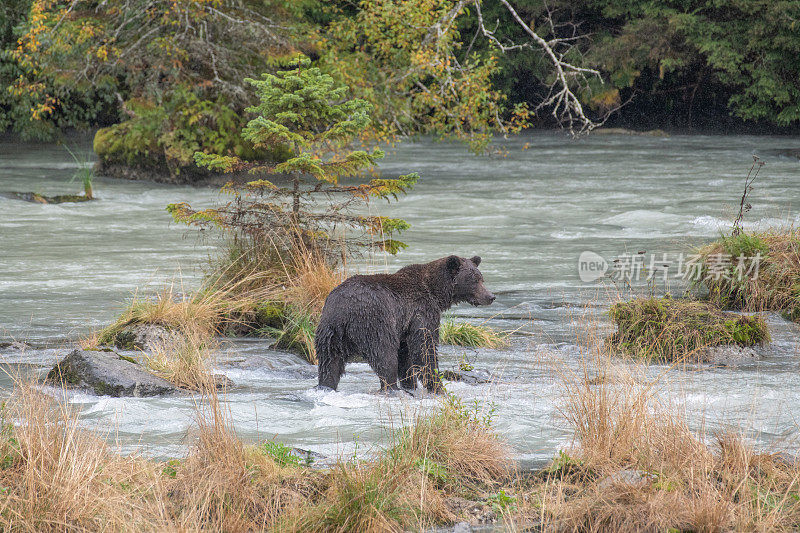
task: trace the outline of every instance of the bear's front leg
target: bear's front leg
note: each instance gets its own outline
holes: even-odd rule
[[[420,327],[414,330],[407,340],[409,352],[413,367],[417,367],[421,369],[421,373],[420,377],[423,385],[428,391],[436,393],[445,393],[439,372],[437,347],[438,343],[438,320],[430,327]]]

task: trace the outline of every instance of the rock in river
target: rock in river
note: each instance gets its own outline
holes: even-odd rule
[[[131,396],[140,397],[175,394],[181,390],[169,382],[152,374],[139,365],[110,351],[87,351],[76,349],[71,352],[47,374],[46,383],[57,386],[65,385],[70,388],[80,388],[98,395],[107,395],[115,397]]]

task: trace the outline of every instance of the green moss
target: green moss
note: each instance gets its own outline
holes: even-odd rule
[[[286,305],[280,302],[266,302],[256,307],[255,312],[255,326],[257,329],[264,328],[270,328],[279,329],[283,327],[288,314]]]
[[[708,303],[668,298],[642,298],[615,304],[610,308],[610,315],[618,330],[608,340],[608,345],[613,350],[648,360],[673,361],[685,358],[698,358],[704,348],[723,345],[752,346],[769,342],[770,338],[765,321],[759,316],[742,316],[721,311]]]
[[[132,323],[127,321],[123,323],[116,323],[109,326],[100,331],[98,335],[98,344],[102,346],[113,346],[125,350],[132,350],[136,349],[135,340],[136,335],[129,327]]]
[[[95,200],[95,198],[90,198],[83,195],[65,195],[47,196],[33,192],[13,192],[8,194],[9,197],[33,203],[48,204],[77,203]]]

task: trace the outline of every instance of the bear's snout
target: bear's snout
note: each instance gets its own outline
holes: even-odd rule
[[[468,302],[475,306],[485,305],[489,305],[495,301],[496,296],[492,293],[484,288],[477,296],[477,297]]]

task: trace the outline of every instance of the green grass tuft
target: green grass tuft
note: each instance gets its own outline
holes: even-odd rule
[[[439,333],[439,340],[441,344],[471,347],[498,348],[508,346],[507,335],[495,331],[490,327],[483,325],[477,325],[466,322],[455,322],[452,317],[445,317],[440,326]]]

